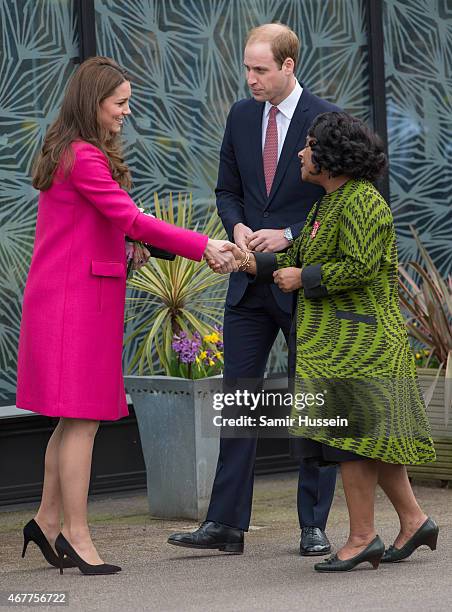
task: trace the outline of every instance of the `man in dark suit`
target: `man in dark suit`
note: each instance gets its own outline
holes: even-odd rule
[[[299,52],[299,40],[293,31],[281,24],[268,24],[251,30],[246,41],[244,60],[248,85],[253,97],[235,103],[230,110],[221,150],[218,180],[216,191],[218,212],[230,239],[243,249],[265,252],[285,250],[300,233],[312,204],[325,193],[313,184],[302,183],[297,152],[304,147],[308,128],[317,115],[338,108],[314,96],[296,80],[294,73]],[[224,321],[224,378],[227,389],[234,388],[234,382],[246,379],[254,381],[256,390],[261,387],[269,354],[280,328],[288,341],[292,317],[292,295],[281,292],[276,285],[259,285],[252,283],[244,271],[231,275],[226,302]],[[171,544],[196,548],[212,548],[239,553],[244,550],[244,531],[248,531],[251,512],[257,437],[227,437],[222,435],[218,464],[206,521],[194,533],[175,533],[167,540]],[[300,555],[318,555],[330,552],[330,545],[325,533],[326,522],[334,493],[336,467],[319,468],[301,461],[297,501],[301,532]]]

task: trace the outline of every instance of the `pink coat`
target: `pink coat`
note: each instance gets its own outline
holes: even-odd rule
[[[141,213],[130,197],[112,178],[106,157],[94,146],[79,140],[72,145],[75,152],[75,163],[69,176],[65,179],[60,175],[54,181],[50,189],[40,193],[34,250],[24,295],[18,359],[17,407],[50,416],[105,420],[116,420],[128,414],[122,375],[122,354],[126,276],[125,235],[143,241],[193,260],[201,260],[209,237],[176,227]]]

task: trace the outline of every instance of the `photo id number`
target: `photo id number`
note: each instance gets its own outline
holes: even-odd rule
[[[0,606],[29,605],[66,605],[68,602],[68,592],[31,592],[19,591],[15,592],[11,591],[0,592]]]

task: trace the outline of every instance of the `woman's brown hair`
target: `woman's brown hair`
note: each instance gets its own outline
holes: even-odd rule
[[[48,129],[42,148],[34,166],[32,185],[43,192],[51,187],[56,170],[61,160],[64,160],[64,174],[69,172],[75,159],[70,144],[75,140],[80,139],[90,143],[97,147],[107,156],[113,178],[124,188],[131,188],[131,179],[128,167],[123,160],[119,135],[112,134],[98,122],[99,105],[106,98],[113,94],[114,90],[125,81],[129,80],[127,73],[112,59],[96,55],[82,63],[69,80],[58,117]]]

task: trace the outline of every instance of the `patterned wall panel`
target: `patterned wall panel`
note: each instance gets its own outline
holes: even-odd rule
[[[32,250],[36,217],[37,192],[31,188],[30,173],[32,163],[47,128],[60,104],[62,91],[69,76],[75,67],[71,59],[79,54],[71,0],[0,0],[0,230],[0,267],[1,271],[0,290],[0,405],[14,404],[17,349],[21,309],[21,299]]]
[[[133,195],[148,203],[155,191],[162,195],[170,191],[192,191],[201,217],[212,202],[220,144],[228,109],[234,100],[248,95],[242,68],[242,40],[250,26],[278,19],[291,25],[302,38],[302,53],[297,76],[316,93],[367,120],[370,115],[367,74],[367,52],[363,0],[137,0],[127,3],[116,0],[96,0],[98,51],[114,57],[129,68],[133,79],[133,117],[126,126],[127,156],[133,170],[135,185]],[[21,297],[32,250],[37,195],[30,186],[30,169],[33,158],[60,103],[63,88],[75,65],[70,61],[78,52],[72,0],[0,0],[0,223],[0,405],[12,403],[15,390],[16,359]],[[403,260],[415,255],[407,224],[414,222],[443,271],[451,270],[451,110],[452,6],[450,0],[384,0],[384,13],[391,194]],[[284,368],[285,359],[281,343],[273,355],[273,368]]]
[[[367,89],[367,52],[362,1],[352,0],[346,3],[333,0],[288,1],[172,0],[165,1],[142,0],[129,4],[108,0],[96,0],[98,52],[111,56],[126,66],[132,75],[133,87],[132,109],[135,113],[125,131],[129,148],[128,159],[132,165],[137,194],[149,201],[154,191],[161,193],[169,189],[192,190],[197,200],[211,197],[216,178],[219,148],[228,110],[234,101],[248,95],[242,63],[242,42],[249,28],[260,23],[277,19],[290,24],[301,36],[303,44],[298,76],[318,94],[334,101],[366,119],[369,113],[369,99]]]
[[[444,273],[451,273],[452,269],[452,45],[452,0],[384,0],[384,15],[386,91],[389,149],[391,205],[394,213],[399,240],[399,256],[401,260],[412,259],[417,252],[408,226],[413,223],[420,232],[423,241]]]
[[[111,0],[96,0],[97,52],[113,57],[128,69],[132,78],[132,116],[125,128],[127,159],[133,172],[134,196],[151,203],[154,191],[164,196],[169,191],[192,192],[200,217],[213,204],[219,151],[228,111],[233,102],[248,95],[243,68],[243,41],[248,30],[259,24],[276,20],[289,24],[301,37],[302,49],[297,75],[314,93],[337,103],[351,112],[367,120],[370,113],[364,3],[360,0],[217,0],[137,0],[131,4]],[[272,356],[271,369],[284,370],[286,366],[285,342],[280,338]],[[134,347],[129,347],[125,354],[126,363]]]

